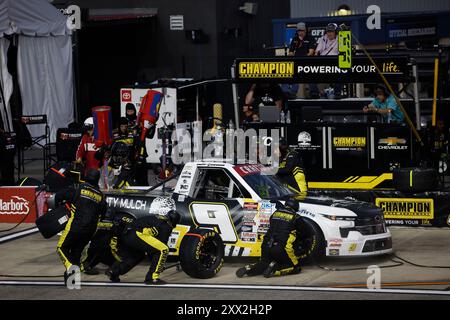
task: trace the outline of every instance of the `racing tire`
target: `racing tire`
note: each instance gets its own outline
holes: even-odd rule
[[[319,226],[314,222],[307,218],[303,218],[303,225],[301,229],[301,232],[298,243],[295,245],[298,249],[298,253],[296,254],[301,264],[304,264],[318,262],[325,256],[325,252],[326,244],[324,236]]]
[[[438,174],[436,170],[431,168],[401,168],[393,170],[393,183],[396,190],[403,192],[413,193],[416,192],[433,191],[438,187],[439,179]]]
[[[184,236],[180,245],[180,253],[179,255],[181,268],[186,274],[194,278],[205,279],[214,277],[222,268],[224,261],[224,245],[222,239],[219,234],[212,230],[206,229],[194,229],[194,230],[184,235]]]

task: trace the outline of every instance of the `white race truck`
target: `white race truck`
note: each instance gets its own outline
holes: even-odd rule
[[[181,222],[173,231],[169,244],[172,255],[179,256],[181,266],[188,275],[199,278],[208,278],[214,276],[220,269],[226,256],[258,257],[261,253],[261,241],[269,226],[269,218],[279,204],[291,196],[299,200],[299,213],[304,219],[304,229],[296,244],[296,249],[301,260],[318,259],[323,256],[364,256],[385,254],[392,251],[392,237],[386,226],[381,209],[369,203],[325,198],[300,198],[282,184],[276,176],[266,174],[263,165],[236,165],[229,163],[210,161],[188,162],[176,177],[176,185],[171,188],[152,188],[152,190],[118,190],[106,192],[108,205],[114,213],[134,218],[144,215],[153,214],[154,208],[161,207],[170,197],[175,202],[177,211],[182,215]]]

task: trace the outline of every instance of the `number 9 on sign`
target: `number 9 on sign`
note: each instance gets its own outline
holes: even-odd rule
[[[339,58],[338,56],[339,62],[339,68],[341,68],[346,69],[351,68],[352,62],[352,53],[351,42],[352,44],[351,37],[351,31],[343,31],[345,30],[338,32],[338,38]]]

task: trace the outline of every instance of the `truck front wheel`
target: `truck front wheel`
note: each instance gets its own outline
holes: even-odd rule
[[[296,241],[297,255],[301,263],[319,262],[325,255],[325,249],[326,245],[323,234],[319,226],[314,222],[307,218],[303,218],[303,224],[301,230],[302,231],[300,235],[298,235],[298,240]]]
[[[194,229],[194,230],[184,235],[180,247],[180,265],[184,272],[190,276],[196,278],[205,279],[214,277],[222,268],[224,260],[224,244],[219,234],[212,230],[206,229]]]

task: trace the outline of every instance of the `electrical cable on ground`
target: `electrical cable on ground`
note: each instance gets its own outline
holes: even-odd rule
[[[424,268],[428,268],[445,269],[450,269],[450,266],[442,266],[428,265],[424,265],[412,262],[403,258],[398,256],[397,254],[393,254],[394,257],[406,263],[416,267]]]
[[[315,261],[314,260],[314,265],[321,269],[328,271],[352,271],[363,270],[367,270],[368,266],[364,267],[346,268],[339,268],[329,267],[323,266],[318,263]],[[389,268],[398,267],[402,265],[404,265],[404,263],[400,261],[396,261],[392,259],[390,259],[391,261],[395,263],[396,264],[389,265],[385,265],[379,266],[380,269],[385,268]]]

